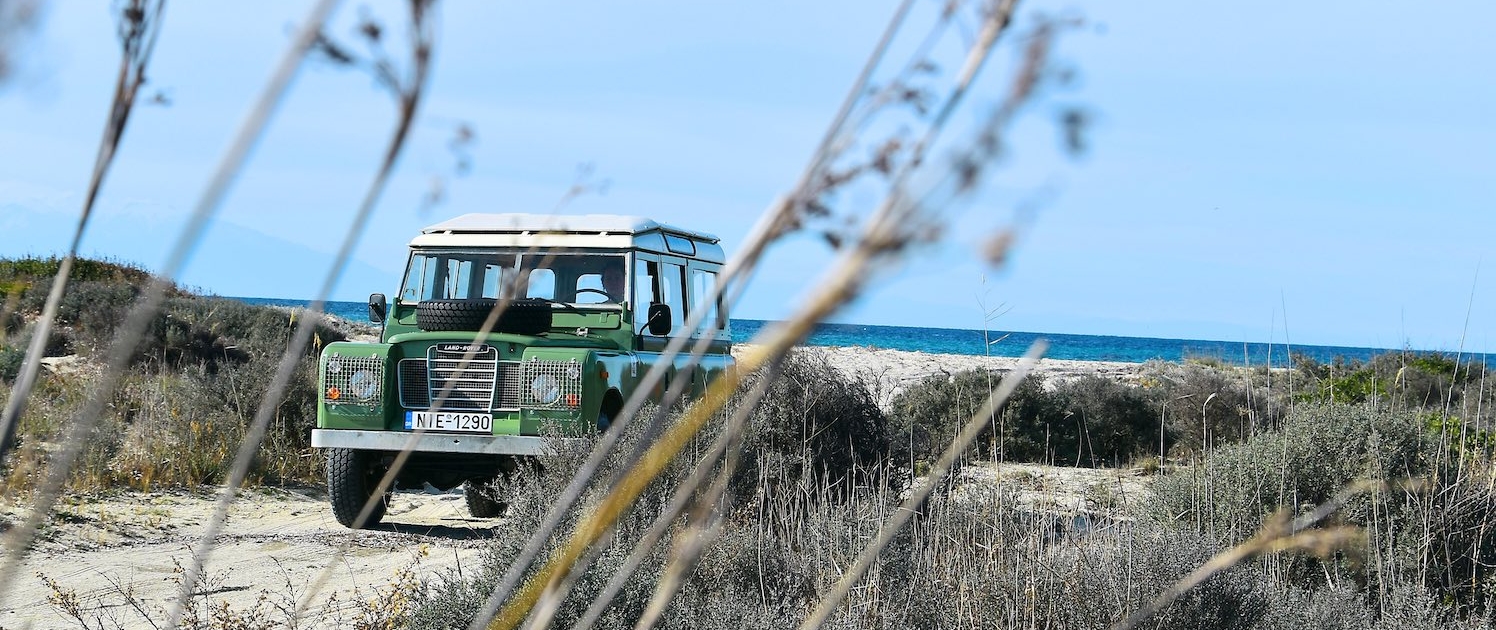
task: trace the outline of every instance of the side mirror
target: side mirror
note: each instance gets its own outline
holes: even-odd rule
[[[381,293],[375,293],[370,295],[368,302],[368,315],[371,322],[376,324],[383,323],[386,318],[388,309],[387,299],[385,295]]]
[[[670,305],[661,303],[653,303],[649,306],[647,314],[648,316],[647,329],[650,334],[656,336],[666,336],[671,332],[672,328],[671,318],[672,320]]]

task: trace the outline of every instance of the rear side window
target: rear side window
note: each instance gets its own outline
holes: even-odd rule
[[[686,315],[684,266],[671,263],[663,263],[661,282],[663,303],[668,304],[671,310],[671,328],[673,334],[678,333],[683,329]]]
[[[707,309],[708,313],[703,321],[702,328],[704,332],[723,329],[724,324],[719,303],[715,298],[717,273],[702,269],[691,269],[691,306],[693,310]]]
[[[641,259],[636,260],[634,280],[636,298],[634,308],[637,329],[647,334],[648,309],[651,304],[667,304],[670,308],[672,334],[679,332],[684,325],[686,314],[686,294],[685,267],[679,264]]]

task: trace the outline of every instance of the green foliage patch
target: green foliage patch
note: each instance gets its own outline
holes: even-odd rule
[[[106,407],[107,413],[85,445],[83,460],[71,479],[72,488],[194,486],[223,480],[236,448],[266,395],[281,357],[291,341],[300,311],[248,305],[234,300],[192,295],[172,287],[131,355],[131,366]],[[78,355],[81,368],[69,374],[43,376],[17,437],[17,450],[5,465],[10,473],[4,485],[22,491],[48,458],[48,447],[81,409],[90,386],[97,381],[125,318],[152,279],[149,273],[131,265],[82,259],[75,263],[44,353],[48,356]],[[254,480],[267,482],[314,481],[321,470],[308,441],[315,422],[315,358],[322,344],[345,339],[339,331],[320,323],[272,417],[272,423],[252,472]],[[0,303],[11,305],[11,329],[0,343],[0,386],[15,380],[34,328],[30,323],[41,314],[59,259],[0,260],[0,280],[10,291]]]

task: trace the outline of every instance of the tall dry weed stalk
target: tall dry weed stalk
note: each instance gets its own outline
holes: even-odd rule
[[[50,460],[43,483],[34,493],[30,510],[22,523],[4,533],[5,558],[0,564],[0,603],[8,594],[16,569],[44,519],[48,516],[87,439],[130,361],[136,345],[161,306],[169,281],[182,267],[214,216],[221,202],[284,94],[335,2],[324,0],[316,4],[234,139],[214,173],[158,277],[153,280],[129,312],[107,354],[107,366],[98,385],[71,424],[59,451]],[[127,8],[123,31],[153,38],[160,13],[133,12]],[[17,405],[29,395],[29,389],[15,388],[11,402]],[[118,143],[122,128],[107,132],[102,144]],[[59,273],[53,292],[60,295],[67,273]],[[138,50],[148,54],[151,46],[138,44],[126,47],[127,51]],[[128,7],[153,7],[158,12],[162,5],[134,2]],[[127,56],[121,74],[128,77],[131,62]],[[75,245],[86,225],[86,206]],[[37,363],[42,354],[28,355],[27,363]],[[113,156],[112,146],[105,146],[100,155]],[[131,19],[150,20],[131,26]],[[102,173],[95,178],[102,182]]]
[[[763,332],[754,348],[741,357],[736,368],[712,385],[706,397],[654,442],[629,472],[617,478],[609,494],[579,523],[563,547],[512,597],[506,591],[515,580],[503,580],[471,627],[514,628],[530,615],[535,603],[562,589],[570,574],[650,481],[655,478],[752,372],[775,361],[809,334],[811,327],[859,295],[870,272],[896,261],[913,245],[933,238],[939,210],[973,193],[999,150],[1003,132],[1040,84],[1054,30],[1052,23],[1043,23],[1030,38],[1007,97],[992,110],[971,140],[960,144],[951,163],[926,168],[926,152],[937,143],[1010,20],[1014,3],[985,4],[975,9],[981,28],[946,92],[940,92],[922,133],[913,139],[892,138],[880,145],[870,162],[847,169],[837,162],[846,141],[867,128],[834,126],[795,190],[774,206],[729,270],[751,265],[768,242],[830,213],[823,199],[848,180],[866,172],[880,172],[887,176],[886,196],[851,242],[829,230],[823,234],[843,252],[837,263],[817,284],[818,293],[783,324]],[[836,124],[864,124],[889,101],[887,92],[876,92],[869,100],[856,88]],[[1009,231],[996,238],[988,254],[1000,263],[1013,236]],[[952,2],[937,22],[936,35],[949,25],[957,10],[965,8]],[[522,557],[507,569],[516,578],[525,570],[530,559]],[[508,602],[489,625],[491,611],[506,598]],[[905,13],[902,8],[889,32],[896,33]],[[637,627],[650,627],[657,617],[647,615]],[[693,554],[683,553],[676,560],[691,566]],[[908,68],[924,68],[928,60],[914,59]],[[534,536],[547,538],[552,532],[541,529]],[[907,86],[896,83],[901,94],[909,94]],[[682,571],[673,564],[666,573]],[[881,60],[882,46],[872,58]],[[668,595],[660,595],[656,602],[668,601]],[[921,187],[917,180],[935,183]]]
[[[436,42],[432,11],[434,0],[409,0],[409,59],[403,74],[395,62],[383,54],[383,28],[368,17],[359,30],[373,54],[366,58],[350,55],[319,30],[313,50],[319,50],[332,59],[354,64],[363,59],[369,70],[397,101],[396,122],[377,171],[367,190],[308,311],[300,321],[234,459],[229,478],[221,490],[214,512],[205,527],[186,572],[187,578],[168,619],[173,627],[179,621],[182,608],[191,598],[190,584],[194,583],[212,551],[237,491],[244,481],[283,395],[297,371],[301,357],[317,329],[325,303],[360,239],[397,164],[417,114],[426,86],[432,52]],[[314,586],[302,600],[308,602],[318,589]]]
[[[1003,149],[1003,134],[1046,80],[1052,41],[1061,23],[1043,20],[1022,39],[1018,63],[1005,91],[966,138],[945,138],[997,44],[1011,27],[1016,1],[951,2],[938,6],[936,19],[911,56],[879,87],[871,83],[914,3],[904,2],[797,183],[769,208],[724,271],[715,298],[735,303],[770,245],[789,234],[813,229],[840,252],[837,262],[817,284],[817,293],[785,323],[765,331],[735,369],[714,383],[704,399],[667,427],[672,399],[680,397],[691,369],[681,369],[646,434],[660,436],[630,453],[631,468],[607,481],[608,493],[521,589],[519,583],[589,484],[622,430],[606,433],[491,594],[472,626],[515,627],[531,614],[537,601],[560,602],[577,568],[642,491],[701,432],[751,374],[774,365],[818,323],[861,295],[872,276],[897,264],[915,248],[939,237],[941,210],[973,196]],[[214,175],[161,272],[162,279],[176,274],[208,224],[305,56],[312,50],[366,68],[397,96],[397,124],[379,168],[313,306],[318,310],[358,239],[396,163],[420,102],[435,36],[427,18],[431,2],[411,0],[412,57],[403,75],[387,57],[355,57],[324,35],[322,27],[335,2],[325,0],[314,7]],[[38,526],[50,509],[94,421],[128,363],[130,352],[160,305],[167,282],[157,279],[130,312],[111,347],[104,379],[71,427],[62,449],[53,459],[25,523],[6,533],[6,559],[0,570],[0,597]],[[720,447],[709,448],[671,506],[672,518],[691,500],[698,501],[695,519],[676,540],[670,563],[639,628],[652,625],[704,551],[699,541],[710,540],[723,523],[722,489],[737,465],[733,447],[749,414],[745,410],[726,420]],[[200,572],[275,407],[316,322],[315,314],[301,322],[237,454],[234,467],[187,572],[191,584]],[[818,627],[830,616],[880,551],[908,520],[896,515],[885,521],[876,539],[802,627]],[[865,219],[834,213],[832,197],[853,182],[879,181],[883,199]],[[131,85],[117,127],[107,133],[100,156],[112,156],[139,84],[125,79],[142,76],[150,46],[125,47],[139,62],[122,70],[122,85]],[[690,337],[680,333],[637,391],[646,392],[662,382],[671,356],[685,351]],[[1001,265],[1016,234],[1011,228],[992,236],[985,253],[991,263]],[[952,74],[941,78],[934,55],[953,42],[963,51]],[[161,4],[151,14],[140,12],[139,42],[153,41]],[[876,137],[886,127],[888,112],[901,112],[913,131]],[[626,426],[644,411],[642,395],[628,402],[614,423]],[[935,467],[933,488],[965,445],[958,440]],[[988,410],[1001,404],[1022,373],[999,386],[987,403]],[[708,343],[703,338],[690,348],[692,364],[702,356]],[[985,416],[974,417],[961,437],[970,440]],[[12,395],[11,405],[24,404],[31,382]],[[702,327],[705,313],[691,313],[686,330]],[[390,488],[403,458],[386,474],[380,488]],[[89,206],[85,206],[73,248],[86,227]],[[183,594],[169,617],[173,625],[180,619]],[[484,329],[490,329],[506,302],[501,301]],[[362,31],[376,45],[382,29]],[[100,183],[109,161],[102,159],[95,178]],[[930,159],[937,147],[949,150],[945,159]],[[57,274],[56,294],[66,282],[66,271]],[[34,380],[37,351],[27,360]],[[1025,366],[1036,360],[1042,346],[1034,348]]]
[[[41,315],[37,322],[20,372],[12,388],[12,395],[0,416],[0,461],[4,460],[14,440],[16,427],[36,382],[47,343],[82,240],[99,194],[109,171],[142,87],[146,80],[146,70],[158,36],[163,18],[164,0],[132,0],[118,11],[117,23],[122,53],[113,96],[82,207],[67,254],[61,260]],[[25,7],[13,10],[25,12]]]
[[[15,60],[21,56],[17,51],[23,47],[41,20],[42,4],[39,0],[0,0],[0,88],[10,79],[16,66]]]

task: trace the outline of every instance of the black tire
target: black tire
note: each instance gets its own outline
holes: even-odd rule
[[[508,507],[508,503],[495,499],[490,484],[479,481],[470,480],[464,483],[464,496],[468,511],[474,518],[496,518],[504,515]]]
[[[377,487],[384,472],[375,463],[375,456],[367,451],[352,449],[333,448],[328,450],[326,466],[329,497],[336,520],[345,527],[361,529],[376,525],[381,521],[387,507],[388,495],[382,495],[375,500],[371,512],[364,522],[355,527],[355,521]]]
[[[423,331],[479,331],[497,304],[496,299],[478,299],[449,299],[427,300],[418,303],[416,310],[416,325]],[[513,301],[503,310],[492,331],[531,335],[545,332],[550,329],[552,312],[549,302],[537,299],[521,299]]]

